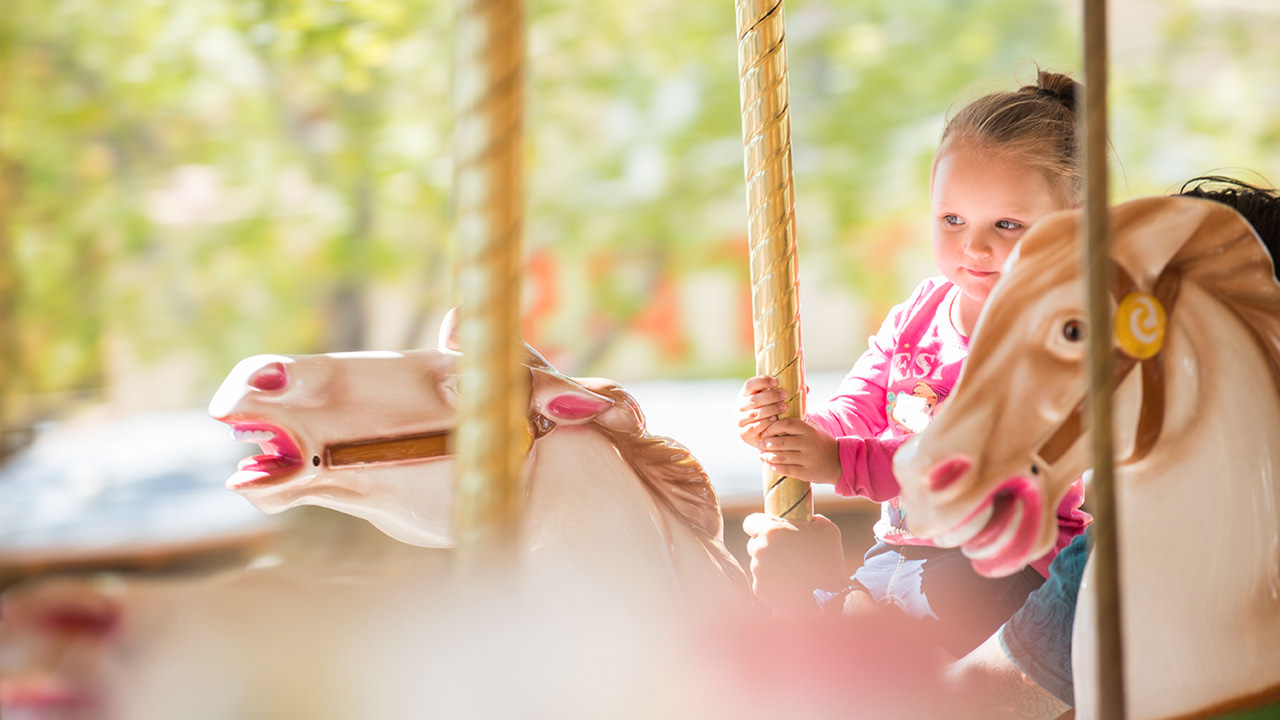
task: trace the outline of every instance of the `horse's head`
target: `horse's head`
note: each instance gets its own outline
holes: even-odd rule
[[[237,440],[258,444],[263,453],[244,459],[226,484],[264,512],[275,513],[303,504],[322,506],[364,518],[395,539],[415,545],[438,548],[452,545],[452,486],[454,475],[450,436],[455,424],[456,353],[448,350],[415,350],[399,352],[364,352],[298,356],[258,355],[238,362],[212,399],[208,410],[214,418],[231,426]],[[637,432],[643,425],[637,407],[591,391],[584,384],[560,375],[531,350],[527,362],[530,380],[529,436],[516,441],[529,442],[559,426],[596,422],[602,427]]]
[[[1052,549],[1057,534],[1056,509],[1068,488],[1090,465],[1082,410],[1086,384],[1084,283],[1077,248],[1080,213],[1064,212],[1047,217],[1026,233],[982,312],[958,386],[931,426],[900,449],[894,461],[911,531],[963,549],[979,572],[991,576],[1010,574]],[[1113,358],[1118,453],[1132,458],[1148,452],[1162,430],[1166,373],[1162,346],[1181,282],[1248,287],[1274,286],[1265,252],[1249,225],[1231,209],[1205,200],[1176,197],[1135,200],[1111,211],[1114,327]],[[1247,261],[1218,261],[1233,244],[1243,249]],[[1245,300],[1263,308],[1268,301]]]
[[[449,494],[452,466],[446,441],[454,419],[455,355],[428,350],[401,352],[344,353],[300,356],[260,355],[241,360],[233,369],[209,403],[212,417],[231,426],[237,440],[259,444],[263,453],[244,459],[226,484],[264,512],[275,513],[302,504],[319,505],[364,517],[393,537],[416,545],[439,546],[450,543]],[[432,506],[428,503],[412,503],[412,497],[446,495],[439,511],[405,517],[404,505]]]

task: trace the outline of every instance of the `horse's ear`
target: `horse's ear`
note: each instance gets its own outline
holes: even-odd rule
[[[569,425],[590,422],[613,405],[613,401],[607,397],[589,390],[570,379],[554,371],[532,370],[530,405],[534,412],[542,414],[559,424]]]
[[[587,389],[609,398],[613,401],[613,405],[597,418],[598,423],[612,430],[635,435],[643,433],[645,428],[645,421],[643,413],[636,401],[612,379],[591,377],[587,378],[578,377],[573,380]]]
[[[457,353],[461,352],[458,340],[457,315],[458,309],[456,306],[448,310],[441,322],[441,325],[438,336],[438,349],[443,352],[448,352]]]
[[[1205,256],[1220,255],[1224,246],[1256,235],[1249,223],[1232,208],[1208,199],[1180,196],[1136,199],[1119,205],[1112,209],[1111,217],[1114,259],[1131,274],[1138,290],[1152,292],[1156,282],[1171,264],[1180,265],[1185,261]]]

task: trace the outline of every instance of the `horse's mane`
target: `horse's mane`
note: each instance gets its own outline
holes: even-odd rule
[[[683,519],[695,532],[722,541],[723,522],[716,493],[703,467],[686,447],[669,437],[651,435],[645,431],[643,413],[634,397],[619,385],[611,381],[564,378],[613,401],[615,407],[626,408],[635,418],[635,423],[627,423],[624,431],[597,421],[595,425],[607,437],[646,485],[675,515]],[[525,366],[560,375],[536,350],[526,344]]]
[[[616,423],[605,424],[597,419],[594,425],[616,448],[657,501],[669,510],[668,516],[686,526],[722,568],[726,575],[744,578],[741,568],[723,544],[723,518],[715,489],[701,464],[684,445],[668,437],[649,434],[644,427],[643,413],[634,397],[619,385],[610,381],[598,381],[585,384],[588,389],[613,401],[615,408],[624,408],[635,417],[636,423],[627,423],[619,430]]]
[[[1272,258],[1252,226],[1234,209],[1213,201],[1194,198],[1178,197],[1166,199],[1177,204],[1195,203],[1203,206],[1204,214],[1199,227],[1171,258],[1164,272],[1178,273],[1186,281],[1194,282],[1215,297],[1243,322],[1259,344],[1272,372],[1276,392],[1280,394],[1280,285],[1276,280]]]
[[[699,533],[716,538],[722,537],[723,524],[716,493],[702,465],[685,446],[668,437],[649,434],[644,428],[643,415],[635,398],[618,384],[591,384],[589,389],[612,400],[615,407],[625,407],[640,421],[623,429],[597,422],[597,427],[618,449],[623,457],[661,501]]]

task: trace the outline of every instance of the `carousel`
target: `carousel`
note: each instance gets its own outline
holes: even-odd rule
[[[9,566],[0,603],[0,649],[10,670],[0,676],[0,715],[31,718],[628,717],[1165,718],[1276,717],[1280,710],[1280,480],[1280,293],[1270,257],[1251,226],[1232,209],[1193,198],[1146,198],[1110,207],[1107,187],[1105,2],[1085,0],[1085,208],[1051,215],[1026,235],[980,318],[963,380],[944,414],[900,450],[894,464],[916,534],[939,538],[967,525],[1005,537],[1002,564],[979,571],[1007,576],[1044,554],[1054,544],[1054,509],[1072,481],[1086,474],[1095,527],[1071,636],[1075,707],[1016,703],[957,681],[956,663],[912,639],[909,624],[891,616],[775,612],[753,596],[751,573],[726,546],[723,510],[706,470],[679,441],[649,433],[640,401],[614,381],[564,375],[519,337],[523,193],[525,19],[521,0],[457,2],[454,152],[460,303],[442,324],[438,348],[312,355],[255,354],[232,367],[207,410],[255,452],[226,462],[226,493],[272,516],[309,505],[361,518],[397,543],[390,555],[314,573],[272,561],[264,531],[236,529],[222,541],[130,549],[106,557],[79,552],[31,553]],[[782,0],[735,1],[757,373],[776,377],[789,395],[786,418],[805,415],[784,18]],[[763,513],[799,527],[816,522],[810,484],[763,471]],[[173,575],[138,572],[184,559],[234,555],[253,560]]]

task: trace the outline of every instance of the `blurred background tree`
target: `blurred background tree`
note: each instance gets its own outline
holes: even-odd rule
[[[0,419],[10,431],[90,402],[132,410],[201,406],[236,359],[261,352],[299,353],[432,344],[436,322],[453,300],[450,224],[450,7],[447,0],[8,0],[0,21]],[[566,372],[633,379],[744,376],[752,369],[734,11],[730,2],[531,0],[526,336]],[[1036,67],[1077,72],[1079,11],[1075,0],[972,0],[908,4],[895,0],[791,0],[787,5],[806,358],[814,371],[847,368],[889,307],[932,269],[926,215],[929,167],[944,117],[955,99],[1032,80]],[[1272,174],[1280,157],[1280,8],[1270,0],[1131,0],[1112,4],[1114,198],[1171,191],[1194,174],[1239,167]]]

